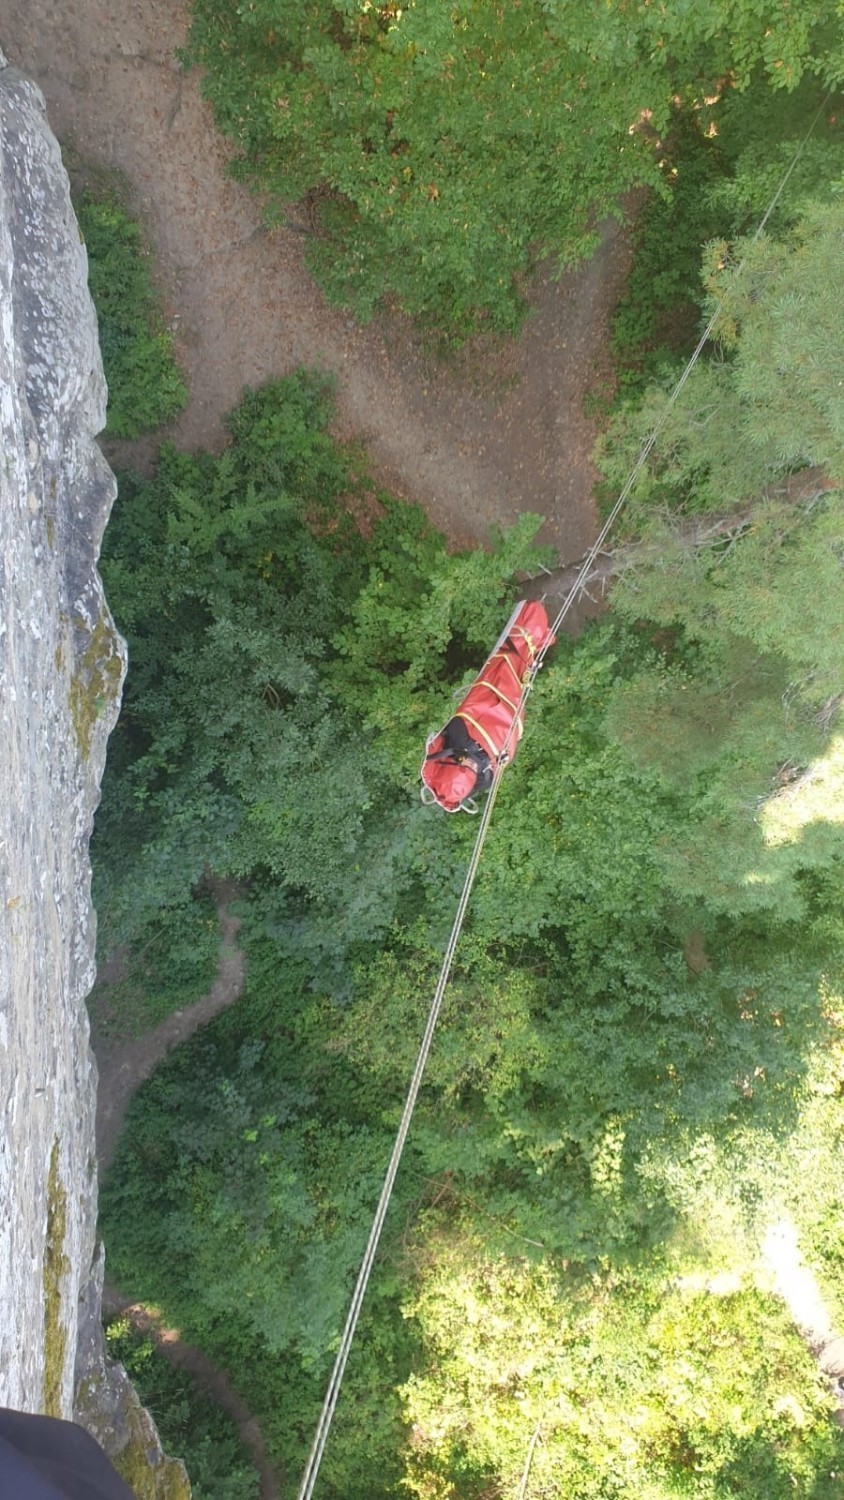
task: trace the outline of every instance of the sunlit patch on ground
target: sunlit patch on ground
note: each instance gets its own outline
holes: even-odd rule
[[[780,790],[768,800],[761,811],[760,820],[767,846],[774,847],[798,841],[809,824],[821,822],[844,824],[844,736],[838,735],[831,742],[827,753],[819,758],[801,775]]]

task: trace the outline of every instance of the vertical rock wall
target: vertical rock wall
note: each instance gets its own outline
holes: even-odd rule
[[[96,1079],[84,1002],[95,975],[88,847],[109,731],[116,717],[124,666],[123,649],[105,605],[96,566],[101,536],[115,492],[114,479],[92,438],[104,423],[106,394],[87,279],[86,256],[71,208],[66,177],[39,91],[3,62],[0,78],[0,726],[0,1234],[0,1403],[69,1417],[72,1408],[78,1301],[93,1259],[96,1201],[94,1122]]]
[[[143,1500],[182,1500],[191,1493],[182,1463],[164,1457],[155,1428],[120,1367],[105,1360],[100,1319],[102,1256],[96,1256],[95,1071],[85,1001],[94,979],[95,920],[91,906],[88,848],[110,729],[117,715],[126,655],[105,603],[96,565],[102,536],[117,487],[93,437],[104,426],[106,402],[96,319],[87,286],[87,258],[72,210],[67,179],[39,90],[8,65],[0,52],[0,1112],[0,1404],[84,1421]]]

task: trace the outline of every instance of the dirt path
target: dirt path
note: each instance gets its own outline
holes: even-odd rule
[[[607,377],[606,323],[627,269],[626,243],[613,226],[606,229],[596,258],[578,273],[556,281],[548,273],[537,276],[531,317],[518,344],[473,350],[459,370],[436,369],[417,349],[401,321],[359,328],[350,317],[327,306],[303,267],[303,237],[290,230],[266,232],[253,196],[224,175],[226,150],[200,97],[197,74],[183,75],[173,55],[186,36],[186,6],[170,0],[76,0],[71,8],[49,0],[6,0],[0,31],[2,47],[44,90],[54,130],[91,163],[124,171],[154,239],[168,307],[185,363],[192,400],[172,434],[182,447],[220,445],[223,418],[243,389],[306,363],[335,371],[339,385],[339,431],[368,441],[377,476],[395,492],[420,502],[451,537],[472,542],[486,539],[488,526],[532,509],[549,517],[546,534],[565,560],[583,554],[594,532],[591,451],[595,428],[582,412],[583,394]]]
[[[109,1048],[95,1042],[99,1076],[97,1115],[97,1152],[101,1177],[111,1164],[128,1106],[138,1089],[172,1048],[186,1041],[195,1031],[231,1005],[241,993],[245,975],[245,957],[235,944],[241,920],[229,914],[228,905],[239,894],[235,882],[213,881],[212,886],[221,932],[222,944],[217,976],[210,990],[192,1006],[174,1012],[142,1037]]]
[[[100,1177],[104,1177],[112,1160],[128,1106],[137,1091],[170,1050],[235,1002],[242,992],[245,975],[245,956],[235,945],[241,921],[227,909],[240,892],[233,881],[212,881],[221,934],[221,950],[216,979],[207,994],[193,1005],[171,1015],[144,1036],[111,1049],[95,1044],[99,1075],[97,1123],[97,1146]],[[183,1341],[178,1331],[166,1326],[158,1310],[124,1296],[116,1287],[106,1282],[103,1293],[103,1311],[124,1314],[140,1332],[151,1334],[163,1355],[177,1368],[189,1372],[232,1419],[258,1473],[261,1500],[277,1500],[284,1482],[271,1462],[258,1422],[223,1371],[198,1348]]]
[[[103,1311],[110,1315],[120,1314],[127,1318],[138,1332],[152,1337],[158,1349],[174,1368],[186,1371],[201,1384],[207,1393],[232,1419],[258,1473],[260,1500],[279,1500],[285,1481],[284,1475],[278,1473],[270,1458],[257,1420],[232,1385],[227,1375],[210,1361],[200,1348],[183,1342],[178,1331],[168,1327],[156,1309],[142,1303],[132,1302],[107,1282],[103,1289]]]

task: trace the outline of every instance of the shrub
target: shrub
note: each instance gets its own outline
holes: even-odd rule
[[[102,356],[109,393],[106,435],[119,438],[136,438],[169,422],[186,404],[187,390],[174,354],[172,336],[165,325],[152,277],[151,257],[138,222],[130,216],[115,188],[100,191],[87,187],[75,197],[74,206],[88,254],[90,290],[98,316]]]

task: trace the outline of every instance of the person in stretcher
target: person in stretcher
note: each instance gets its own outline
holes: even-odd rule
[[[542,603],[521,601],[516,607],[495,648],[445,728],[429,737],[421,771],[423,803],[436,804],[448,812],[477,812],[472,794],[490,789],[497,765],[505,765],[512,759],[523,730],[521,697],[524,684],[533,674],[538,653],[555,641]]]

